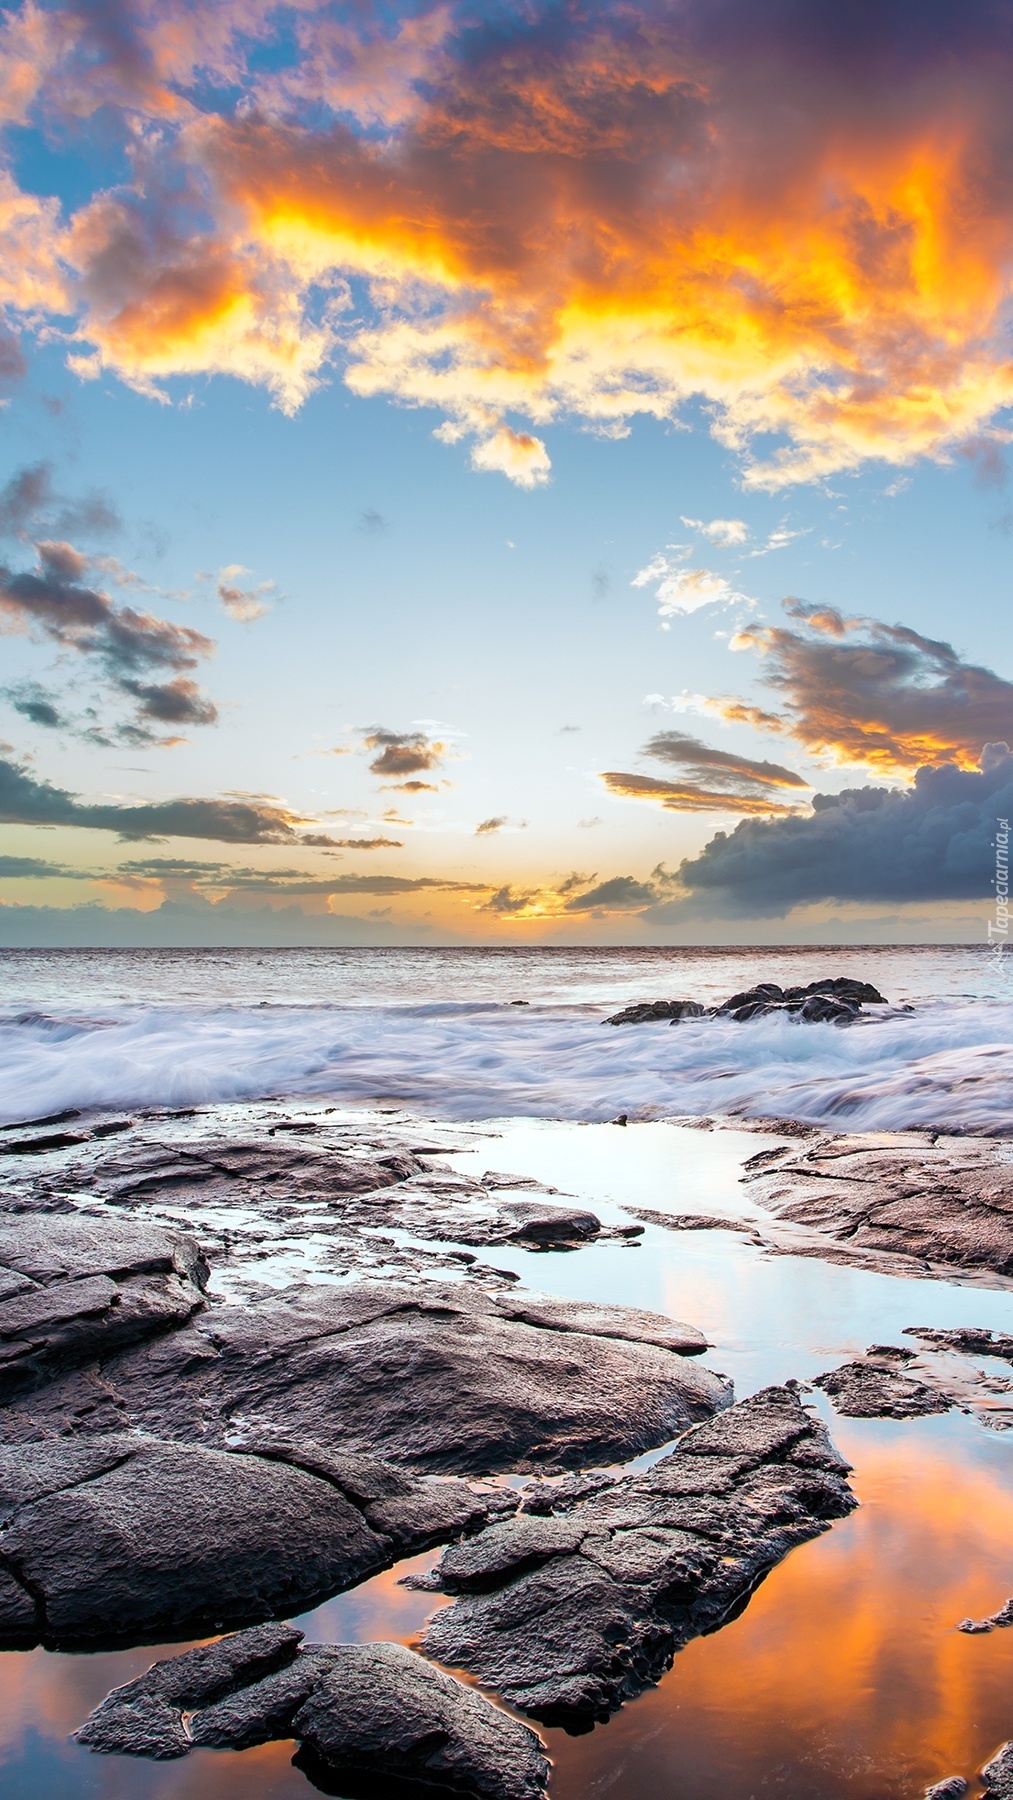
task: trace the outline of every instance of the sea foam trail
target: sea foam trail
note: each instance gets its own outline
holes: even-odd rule
[[[740,1023],[710,1020],[620,1028],[607,1028],[598,1009],[436,1005],[422,1008],[237,1007],[124,1009],[96,1020],[36,1014],[0,1017],[0,1094],[4,1121],[33,1118],[72,1107],[176,1106],[296,1095],[364,1103],[384,1099],[448,1120],[522,1116],[584,1120],[676,1116],[788,1117],[847,1130],[894,1129],[924,1125],[966,1132],[1013,1133],[1013,1004],[948,1001],[846,1027],[794,1024],[782,1015]]]

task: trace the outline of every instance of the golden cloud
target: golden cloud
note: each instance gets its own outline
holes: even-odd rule
[[[72,248],[83,303],[81,373],[110,368],[149,393],[171,375],[223,372],[266,386],[286,409],[300,405],[340,342],[352,389],[442,410],[452,436],[470,434],[473,463],[531,487],[546,478],[549,456],[534,429],[568,415],[615,434],[638,415],[672,419],[691,398],[704,401],[716,436],[744,460],[746,484],[771,489],[879,460],[897,466],[1007,434],[998,417],[1013,401],[1013,372],[1005,345],[1013,206],[1005,154],[1009,59],[983,6],[971,4],[941,42],[921,31],[903,46],[901,78],[870,20],[842,58],[828,26],[772,7],[598,8],[548,25],[535,8],[485,32],[456,26],[446,5],[395,26],[337,26],[313,0],[286,9],[238,0],[219,9],[148,5],[133,19],[131,57],[100,45],[77,22],[57,58],[30,4],[24,7],[11,109],[29,107],[33,26],[57,106],[75,74],[78,109],[111,99],[153,123],[131,192],[99,196],[73,221]],[[295,32],[296,61],[264,74],[242,47],[286,25]],[[171,159],[185,172],[187,228],[167,222],[176,189],[160,177]],[[207,110],[201,79],[241,86],[242,108]],[[328,302],[346,303],[348,280],[363,294],[346,325]],[[756,441],[770,433],[780,446],[760,456]],[[199,192],[204,222],[189,218]]]

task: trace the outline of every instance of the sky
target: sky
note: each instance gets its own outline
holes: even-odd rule
[[[1013,806],[1013,633],[1010,627],[1013,406],[1013,0],[695,0],[403,6],[255,0],[25,0],[0,15],[0,945],[977,942],[995,919],[996,847]]]

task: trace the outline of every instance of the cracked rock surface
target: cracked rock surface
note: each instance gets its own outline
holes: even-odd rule
[[[1013,1363],[1013,1338],[977,1328],[906,1328],[903,1334],[916,1340],[919,1349],[886,1345],[871,1346],[864,1355],[816,1379],[815,1384],[828,1394],[836,1410],[846,1416],[908,1418],[957,1409],[975,1416],[980,1423],[996,1431],[1013,1428],[1013,1378],[969,1364],[969,1358],[982,1355]]]
[[[195,1239],[183,1233],[131,1221],[94,1221],[82,1216],[0,1223],[0,1402],[37,1387],[60,1371],[186,1322],[203,1304],[208,1269]]]
[[[1008,1145],[986,1137],[955,1137],[930,1131],[816,1137],[807,1146],[761,1151],[745,1165],[757,1200],[781,1222],[806,1227],[852,1254],[878,1253],[939,1266],[945,1270],[987,1271],[1013,1278],[1013,1156]]]
[[[659,1678],[683,1644],[733,1618],[759,1582],[790,1549],[821,1533],[856,1505],[846,1480],[847,1469],[821,1423],[806,1411],[793,1388],[767,1389],[687,1433],[675,1450],[644,1473],[625,1478],[559,1514],[521,1515],[491,1526],[467,1543],[447,1550],[429,1584],[460,1597],[432,1617],[422,1642],[428,1654],[469,1672],[521,1710],[548,1722],[584,1730]]]
[[[162,1337],[67,1374],[0,1410],[0,1436],[14,1442],[59,1433],[108,1433],[131,1428],[205,1445],[222,1445],[253,1432],[284,1433],[433,1472],[486,1473],[511,1469],[557,1470],[626,1459],[662,1443],[731,1401],[730,1385],[720,1376],[689,1359],[705,1345],[700,1334],[663,1316],[536,1296],[485,1294],[472,1286],[363,1281],[343,1286],[300,1284],[242,1305],[221,1304]]]
[[[239,1750],[274,1739],[295,1738],[300,1746],[296,1761],[323,1791],[337,1794],[378,1782],[394,1782],[398,1793],[455,1794],[475,1800],[542,1800],[549,1769],[538,1734],[399,1643],[316,1645],[300,1648],[301,1633],[288,1627],[264,1627],[156,1664],[140,1678],[112,1692],[76,1733],[77,1741],[92,1750],[165,1759],[185,1755],[195,1745]],[[187,1727],[183,1711],[194,1712]]]

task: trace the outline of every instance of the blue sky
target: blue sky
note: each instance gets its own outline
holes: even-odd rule
[[[646,315],[644,259],[633,299],[608,267],[555,317],[586,311],[568,371],[550,395],[507,315],[462,314],[461,284],[385,218],[390,251],[349,247],[338,126],[405,171],[418,108],[462,87],[475,24],[444,9],[368,18],[335,6],[222,8],[222,38],[153,91],[163,46],[191,8],[148,5],[2,9],[31,74],[9,99],[9,267],[6,405],[0,415],[0,484],[5,500],[2,756],[10,777],[0,863],[0,942],[269,941],[784,941],[982,937],[993,873],[989,844],[1012,778],[1000,755],[979,771],[980,746],[1013,737],[1007,618],[1013,498],[1006,482],[1003,341],[1009,241],[998,202],[970,245],[960,293],[912,259],[918,283],[885,264],[868,279],[891,319],[888,350],[865,293],[842,302],[835,342],[852,333],[836,376],[799,323],[741,351],[733,380],[677,287],[697,280],[707,208],[673,265],[672,319],[648,376],[609,346]],[[847,838],[862,879],[841,876],[825,835],[810,838],[811,796],[875,789],[892,804],[912,879],[883,866],[883,838]],[[533,118],[554,117],[624,16],[605,7],[535,43]],[[580,166],[653,155],[655,82],[630,123],[627,88],[606,86],[581,124]],[[804,278],[814,232],[831,233],[817,199],[777,190],[762,200],[779,293]],[[235,227],[236,194],[263,167],[298,193],[302,222]],[[917,136],[909,102],[883,97],[880,118],[884,232],[897,236],[896,142]],[[339,31],[341,92],[323,106],[310,81],[322,37],[292,49],[294,28]],[[748,878],[784,846],[810,873],[757,902]],[[658,12],[682,90],[700,46],[674,13]],[[1007,51],[1001,41],[964,49],[971,91],[986,95]],[[836,102],[850,120],[885,54],[871,41]],[[549,281],[524,255],[510,275],[540,329]],[[932,176],[909,227],[944,235],[951,202]],[[705,102],[716,108],[746,77],[709,48]],[[699,876],[701,852],[738,828],[735,877]],[[963,784],[944,800],[912,785],[917,768],[952,764]],[[489,56],[501,71],[527,29],[507,8]],[[757,253],[744,232],[714,304],[736,293]],[[229,306],[197,290],[214,257],[229,258]],[[431,243],[455,243],[454,197],[440,190]],[[214,803],[201,830],[158,808],[181,799]],[[666,200],[649,191],[642,228],[667,240]],[[860,832],[870,801],[842,804],[830,823]],[[264,68],[298,73],[298,90],[262,93]],[[407,331],[426,338],[426,365],[398,363]],[[726,235],[740,211],[717,189],[711,206]],[[272,262],[270,305],[258,288],[257,242]],[[596,356],[605,373],[583,392],[573,372]],[[873,208],[871,176],[845,168],[861,203]],[[251,104],[272,134],[267,149],[248,135]],[[801,98],[811,72],[789,67],[780,78]],[[829,397],[818,416],[805,384],[822,381]],[[788,333],[791,370],[768,377]],[[994,280],[969,320],[983,266]],[[919,414],[931,362],[934,406]],[[862,386],[878,383],[873,424]]]

